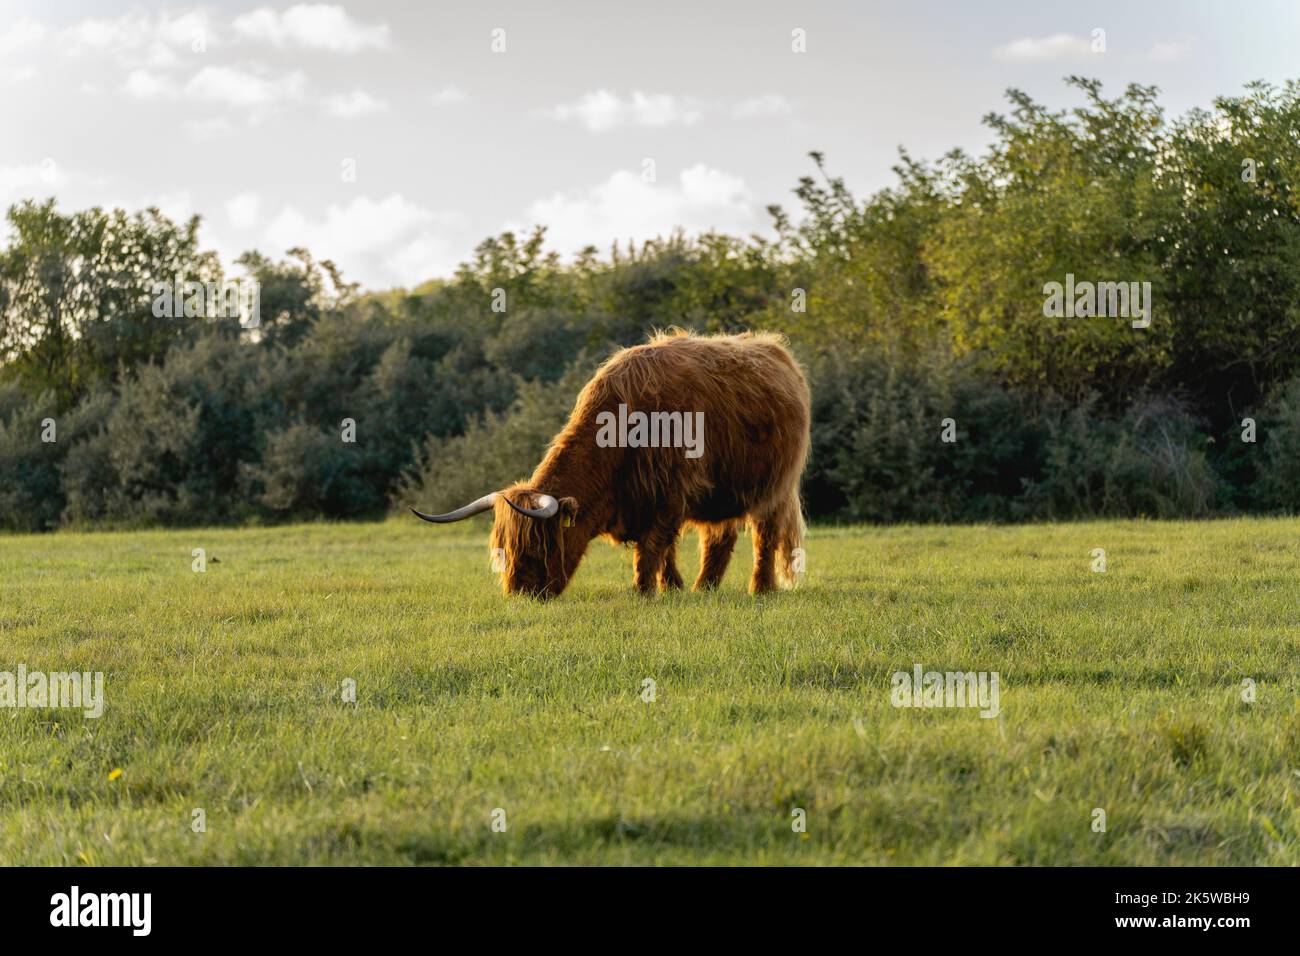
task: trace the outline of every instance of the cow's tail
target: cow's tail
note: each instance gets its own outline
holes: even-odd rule
[[[795,587],[801,579],[805,569],[806,557],[803,548],[803,543],[806,527],[797,490],[793,489],[778,511],[776,520],[778,537],[776,563],[778,572],[785,587],[790,588]]]

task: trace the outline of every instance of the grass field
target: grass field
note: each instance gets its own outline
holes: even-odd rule
[[[1131,522],[1000,528],[815,529],[807,542],[808,570],[799,590],[754,600],[743,593],[750,565],[746,538],[721,592],[643,600],[630,591],[630,553],[597,542],[566,595],[547,605],[502,596],[486,562],[486,519],[436,530],[410,519],[367,525],[0,537],[0,671],[105,671],[105,713],[97,721],[72,710],[0,709],[0,863],[11,864],[1272,864],[1300,864],[1300,520],[1244,520],[1200,524]],[[909,709],[890,706],[890,675],[913,668],[999,672],[1001,716],[983,720],[974,709]],[[691,537],[681,553],[688,581],[697,565]],[[1107,571],[1092,572],[1092,549],[1106,549]],[[207,571],[190,569],[195,547],[207,549]],[[806,833],[793,830],[793,808],[806,810]],[[1106,811],[1106,832],[1093,832],[1094,808]],[[1254,703],[1242,700],[1244,678],[1257,683]],[[345,702],[344,680],[355,680],[356,703]],[[193,830],[194,810],[204,810],[206,833]],[[504,810],[505,832],[492,828],[495,809]]]

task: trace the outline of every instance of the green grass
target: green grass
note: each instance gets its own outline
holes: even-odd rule
[[[808,571],[800,589],[756,600],[743,593],[750,563],[745,538],[722,591],[643,600],[630,591],[630,553],[597,542],[565,596],[546,605],[502,597],[486,562],[486,521],[449,530],[400,519],[384,524],[0,537],[0,670],[104,670],[106,711],[97,721],[68,710],[0,710],[0,864],[154,864],[1297,864],[1300,827],[1300,520],[814,530],[807,543]],[[972,710],[892,708],[889,675],[918,663],[928,669],[999,672],[1002,716],[983,720]],[[682,568],[688,579],[696,567],[694,538],[684,540]],[[1105,547],[1109,570],[1092,574],[1090,551]],[[191,571],[193,547],[208,550],[207,572]],[[792,808],[807,810],[807,833],[792,832]],[[1242,679],[1257,681],[1257,701],[1242,702]],[[1106,810],[1107,832],[1092,832],[1092,811]],[[193,809],[206,811],[206,833],[191,831]],[[341,700],[346,678],[356,681],[357,703]],[[493,809],[505,809],[506,832],[491,829]],[[641,698],[645,678],[657,682],[654,703]]]

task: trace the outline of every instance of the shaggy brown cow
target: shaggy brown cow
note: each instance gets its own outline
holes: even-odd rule
[[[548,598],[562,593],[594,536],[635,543],[634,584],[642,593],[683,586],[676,562],[676,543],[683,524],[693,524],[699,531],[702,563],[695,590],[715,587],[724,575],[741,526],[747,519],[753,531],[754,563],[750,593],[775,590],[779,575],[793,583],[795,555],[804,529],[797,490],[809,447],[810,395],[804,376],[779,335],[766,334],[702,337],[676,331],[614,354],[584,387],[569,420],[530,479],[444,515],[416,515],[443,524],[495,509],[491,546],[504,552],[503,590]]]

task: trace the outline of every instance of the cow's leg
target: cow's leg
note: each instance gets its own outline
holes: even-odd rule
[[[661,590],[680,589],[684,586],[684,582],[677,566],[676,557],[678,538],[674,537],[664,554],[663,561],[659,573],[659,585]]]
[[[644,594],[651,594],[656,591],[660,571],[664,566],[666,557],[674,551],[680,525],[661,521],[645,533],[636,543],[634,557],[634,582],[637,589]]]
[[[732,521],[713,524],[702,524],[698,526],[701,558],[701,568],[693,587],[697,591],[716,588],[721,582],[729,564],[738,535],[738,524]]]
[[[775,561],[777,548],[780,540],[780,523],[775,516],[752,520],[754,564],[749,590],[750,594],[761,594],[776,590],[778,586],[775,571]]]

